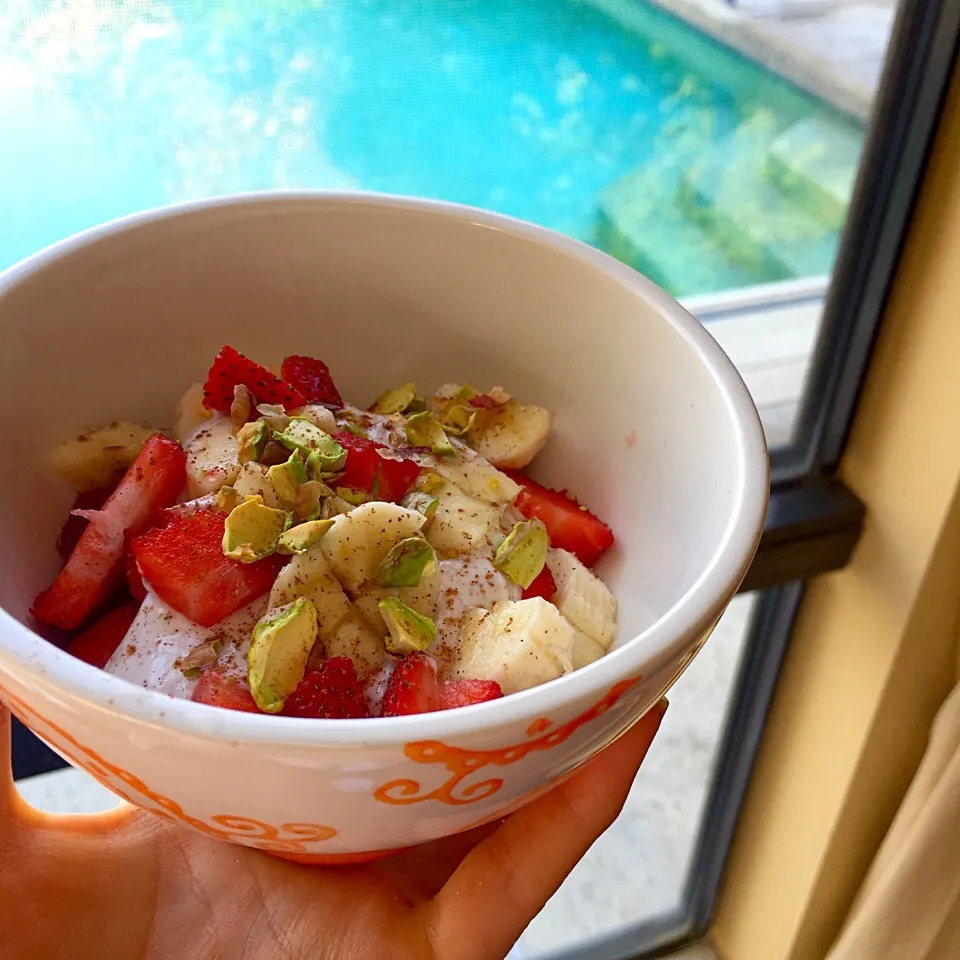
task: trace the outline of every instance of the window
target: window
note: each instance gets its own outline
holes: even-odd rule
[[[704,651],[677,686],[661,736],[619,824],[595,848],[517,946],[516,957],[587,956],[617,958],[659,955],[705,932],[803,581],[845,563],[858,536],[864,506],[831,476],[840,455],[956,53],[960,14],[957,0],[898,6],[891,0],[287,0],[257,5],[234,0],[11,0],[0,12],[0,136],[9,149],[0,151],[0,268],[80,228],[145,207],[212,194],[269,188],[322,187],[424,195],[487,207],[537,222],[594,244],[651,276],[702,320],[737,363],[757,402],[771,447],[775,483],[767,534],[748,581]],[[57,782],[39,778],[23,783],[29,797],[53,807],[104,803],[102,794],[69,799]],[[16,735],[16,770],[24,777],[56,762],[21,730]]]

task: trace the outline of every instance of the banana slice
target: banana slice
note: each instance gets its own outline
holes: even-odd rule
[[[268,476],[268,468],[262,464],[252,461],[248,461],[241,466],[233,485],[239,497],[260,496],[268,507],[279,510],[282,506],[282,502]]]
[[[600,644],[582,631],[575,630],[575,640],[572,653],[573,669],[577,670],[601,658],[607,652]]]
[[[240,472],[237,440],[233,432],[230,418],[219,414],[203,422],[182,442],[186,457],[186,469],[189,495],[194,498],[214,492],[236,480]]]
[[[468,553],[482,542],[490,530],[499,527],[500,513],[497,507],[468,496],[452,483],[446,481],[440,489],[430,492],[440,500],[437,509],[425,531],[426,538],[437,551]]]
[[[427,520],[422,514],[391,503],[373,502],[360,505],[349,512],[334,518],[334,524],[319,543],[335,575],[348,590],[357,591],[364,583],[372,578],[377,567],[391,547],[399,540],[417,533]]]
[[[596,642],[606,652],[616,635],[617,601],[605,584],[598,578],[572,554],[564,550],[552,549],[548,553],[547,564],[557,586],[557,593],[552,600],[566,619],[574,626]]]
[[[496,467],[505,468],[521,468],[529,464],[544,446],[549,436],[553,421],[553,414],[549,411],[533,405],[511,400],[502,406],[478,412],[474,426],[470,433],[470,439],[475,451]]]
[[[508,476],[500,471],[484,458],[458,442],[458,458],[454,460],[439,459],[433,470],[471,497],[492,505],[499,506],[513,501],[520,492],[520,486]]]
[[[310,404],[290,410],[291,416],[305,418],[326,433],[331,434],[336,433],[338,429],[334,413],[327,408],[318,404]]]
[[[458,656],[453,665],[453,675],[463,678],[496,680],[506,694],[536,686],[572,670],[575,631],[554,606],[541,598],[537,597],[515,602],[499,602],[491,612],[476,609],[468,614],[462,626]]]
[[[198,382],[189,387],[182,396],[177,406],[175,425],[173,431],[174,438],[181,444],[195,431],[200,424],[212,417],[213,412],[203,406],[203,384]]]
[[[347,656],[352,659],[361,678],[367,676],[381,667],[385,658],[385,651],[381,636],[348,597],[318,544],[301,554],[296,555],[283,569],[274,584],[269,597],[269,610],[281,607],[301,597],[309,599],[316,609],[319,636],[328,657]]]
[[[110,486],[135,459],[146,441],[155,431],[133,423],[116,422],[102,428],[82,434],[59,445],[53,452],[53,464],[66,481],[78,491],[82,492]]]

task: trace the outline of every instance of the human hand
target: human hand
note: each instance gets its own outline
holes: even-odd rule
[[[0,705],[0,960],[180,960],[492,960],[504,957],[525,928],[596,839],[616,818],[666,710],[665,700],[567,782],[502,821],[367,865],[337,868],[300,866],[203,836],[124,804],[110,812],[92,815],[47,815],[25,804],[14,787],[10,765],[10,716]]]

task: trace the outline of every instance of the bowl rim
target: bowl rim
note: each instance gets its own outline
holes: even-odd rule
[[[736,455],[742,480],[728,522],[708,563],[687,591],[650,626],[588,666],[539,686],[492,701],[450,711],[389,718],[322,720],[258,715],[214,708],[139,687],[71,657],[0,607],[0,649],[15,660],[27,686],[30,678],[90,705],[185,734],[221,740],[304,746],[391,745],[414,740],[440,739],[528,721],[531,716],[547,716],[571,703],[600,698],[616,683],[641,672],[645,678],[656,672],[646,668],[676,659],[713,626],[744,577],[760,541],[769,492],[769,464],[764,434],[756,407],[737,369],[703,325],[662,289],[625,264],[583,242],[512,217],[445,201],[350,191],[280,190],[233,194],[175,204],[127,215],[88,229],[46,247],[0,273],[0,302],[8,291],[64,258],[101,241],[177,219],[201,218],[233,208],[260,214],[308,203],[317,207],[358,206],[382,212],[397,211],[458,220],[468,226],[488,228],[539,244],[608,276],[654,309],[696,352],[716,385],[735,428]]]

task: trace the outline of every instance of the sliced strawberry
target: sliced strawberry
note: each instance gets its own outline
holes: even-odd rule
[[[264,367],[241,354],[230,346],[224,346],[214,359],[203,388],[203,402],[205,407],[229,413],[234,397],[234,387],[239,384],[245,385],[260,403],[281,405],[286,408],[301,406],[306,403],[305,397],[294,387],[272,373]]]
[[[444,710],[457,708],[500,698],[503,694],[500,686],[496,681],[464,679],[465,680],[448,680],[441,683],[439,709]]]
[[[546,527],[552,546],[570,551],[588,566],[595,564],[602,554],[615,543],[613,531],[602,521],[562,490],[557,491],[541,486],[522,473],[505,469],[505,472],[524,488],[514,501],[516,507],[527,518],[539,518]]]
[[[248,564],[223,556],[222,545],[226,514],[202,510],[170,515],[165,525],[148,531],[132,541],[132,550],[141,574],[163,601],[198,624],[209,628],[269,590],[282,566],[283,558],[276,555]]]
[[[437,711],[440,707],[441,690],[437,674],[437,664],[433,658],[423,653],[413,653],[404,658],[397,666],[389,679],[381,707],[381,717],[398,716]]]
[[[213,669],[207,669],[201,675],[195,688],[191,699],[195,702],[227,709],[256,713],[260,712],[249,688],[236,681],[227,679]]]
[[[409,492],[420,473],[420,466],[412,459],[385,459],[376,450],[390,451],[389,447],[345,431],[334,435],[334,439],[348,452],[343,478],[339,481],[340,485],[366,492],[378,500],[393,502],[398,502]]]
[[[551,600],[557,591],[557,586],[550,570],[545,564],[541,571],[537,576],[522,593],[522,599],[527,599],[535,597],[540,597],[548,601]]]
[[[325,404],[337,407],[343,407],[343,400],[333,380],[328,367],[324,362],[314,358],[294,355],[283,359],[281,373],[282,379],[295,388],[306,398],[307,402]]]
[[[58,552],[66,560],[74,550],[90,521],[84,517],[73,512],[80,510],[98,510],[103,507],[113,491],[113,487],[79,493],[75,499],[71,512],[62,528],[56,544]]]
[[[132,597],[137,600],[142,602],[146,597],[147,591],[145,586],[134,556],[132,552],[126,554],[125,563],[125,574],[129,591]]]
[[[369,716],[362,683],[357,676],[353,662],[348,656],[327,659],[320,668],[307,673],[292,694],[286,699],[282,713],[286,716],[306,718],[339,719],[352,719],[365,718]]]
[[[75,637],[66,647],[65,651],[89,664],[100,668],[104,668],[120,644],[136,616],[140,606],[139,601],[128,601],[122,605],[110,611]]]
[[[102,509],[84,514],[90,522],[53,585],[36,598],[32,612],[39,621],[68,630],[76,629],[99,608],[123,581],[123,561],[127,539],[146,529],[157,520],[161,510],[174,502],[186,483],[184,453],[178,444],[160,435],[150,437]]]

